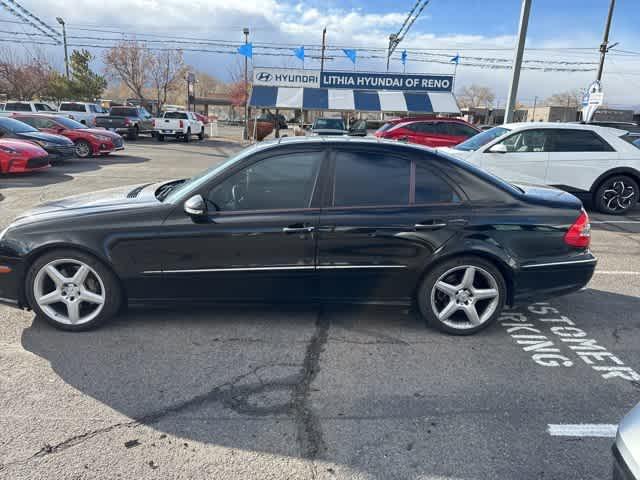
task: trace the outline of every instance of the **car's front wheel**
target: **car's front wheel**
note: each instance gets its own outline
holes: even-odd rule
[[[608,214],[617,215],[624,214],[633,208],[638,202],[640,195],[638,184],[634,179],[626,175],[615,175],[603,181],[597,189],[594,195],[594,200],[595,206],[600,212]]]
[[[75,145],[75,152],[78,157],[83,158],[88,158],[92,153],[92,149],[91,145],[88,141],[84,140],[78,140]]]
[[[96,327],[115,314],[121,306],[122,296],[117,278],[105,265],[95,258],[82,252],[71,250],[56,250],[45,254],[35,260],[28,272],[26,280],[26,292],[29,303],[35,312],[56,328],[75,331],[86,330]]]
[[[487,327],[497,318],[505,303],[506,295],[506,283],[500,271],[491,263],[480,258],[464,256],[452,259],[439,264],[427,273],[418,291],[418,304],[421,312],[428,324],[436,327],[445,332],[460,335],[467,335],[475,333]]]

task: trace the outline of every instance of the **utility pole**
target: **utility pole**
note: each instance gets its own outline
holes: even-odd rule
[[[536,122],[535,121],[535,114],[537,103],[537,101],[538,97],[536,96],[535,95],[534,100],[532,116],[532,121]]]
[[[386,71],[388,72],[390,67],[390,58],[393,52],[393,50],[397,45],[398,41],[397,34],[390,34],[389,37],[389,43],[388,50],[386,67]]]
[[[324,67],[325,50],[326,46],[326,25],[323,29],[322,36],[321,58],[320,72],[322,76],[322,74]]]
[[[610,47],[608,45],[609,36],[613,13],[615,5],[615,0],[611,0],[608,13],[604,34],[603,41],[600,47],[600,59],[599,66],[597,74],[597,80],[601,81],[602,77],[605,58],[606,54],[609,50],[618,43],[614,44]]]
[[[249,139],[249,129],[248,106],[248,59],[245,54],[244,63],[244,89],[245,103],[244,107],[245,127],[245,139]],[[245,36],[245,45],[248,44],[249,28],[246,27],[242,29]]]
[[[518,41],[514,57],[512,77],[508,98],[505,111],[505,123],[509,123],[513,121],[516,100],[524,51],[529,18],[531,7],[531,0],[523,0],[522,4],[520,20]]]
[[[69,67],[68,50],[66,33],[66,29],[64,20],[60,17],[56,17],[57,22],[62,26],[64,51],[65,61],[66,77],[69,81],[70,75]]]

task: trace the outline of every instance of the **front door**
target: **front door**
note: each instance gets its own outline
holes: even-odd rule
[[[521,182],[541,185],[545,184],[549,158],[549,149],[551,142],[549,130],[541,129],[532,129],[517,132],[509,136],[497,144],[484,150],[484,152],[479,154],[480,163],[483,168],[510,182]],[[495,147],[502,146],[501,152]]]
[[[244,300],[269,301],[274,300],[297,301],[314,295],[316,231],[320,210],[316,207],[320,172],[325,154],[320,146],[313,150],[301,150],[275,154],[262,153],[260,158],[243,163],[240,169],[202,189],[202,194],[208,204],[208,214],[203,217],[192,217],[184,213],[180,204],[166,221],[162,251],[163,261],[162,272],[165,278],[166,296],[199,300]]]
[[[319,290],[325,298],[343,301],[407,301],[411,296],[434,252],[467,223],[467,207],[463,204],[461,192],[457,192],[427,165],[429,153],[416,159],[401,156],[381,148],[370,150],[363,147],[348,147],[337,147],[333,154],[334,180],[327,196],[327,206],[323,209],[318,230],[318,265]]]

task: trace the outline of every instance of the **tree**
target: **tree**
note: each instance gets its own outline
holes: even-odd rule
[[[70,97],[76,100],[93,101],[101,96],[107,85],[106,79],[90,69],[89,64],[95,57],[88,51],[84,50],[74,50],[71,55],[70,60],[71,77],[68,88]]]
[[[464,108],[478,107],[491,108],[495,99],[495,94],[490,88],[474,84],[463,88],[458,92],[457,97],[459,104]]]
[[[545,103],[550,106],[555,106],[576,107],[580,106],[582,102],[582,92],[578,89],[573,89],[565,92],[554,94],[549,97],[545,100]]]
[[[148,84],[149,80],[152,57],[151,53],[145,45],[136,41],[123,41],[106,52],[104,56],[105,69],[107,74],[110,78],[116,79],[124,83],[139,100],[144,102],[145,98],[144,87]]]
[[[159,111],[167,101],[168,93],[178,88],[179,83],[183,80],[186,73],[186,68],[184,62],[182,50],[165,50],[151,56],[149,74],[157,102],[157,107]]]
[[[22,100],[30,100],[37,96],[44,96],[55,73],[55,71],[43,54],[38,53],[32,58],[19,57],[9,49],[3,49],[0,55],[0,91],[6,92],[7,97],[11,99]]]

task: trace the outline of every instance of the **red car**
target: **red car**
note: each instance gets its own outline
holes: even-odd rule
[[[210,122],[209,117],[206,116],[202,114],[195,112],[193,112],[197,119],[203,123],[205,125],[209,124]]]
[[[41,170],[49,167],[50,165],[47,152],[36,144],[30,142],[19,140],[0,139],[0,174],[17,173],[26,173]]]
[[[464,141],[480,132],[478,128],[460,119],[431,117],[407,117],[405,118],[395,119],[388,122],[375,132],[375,136],[382,138],[402,141],[434,147],[452,147]]]
[[[35,114],[31,115],[19,114],[12,117],[44,132],[62,135],[73,141],[76,147],[76,155],[81,158],[86,158],[91,156],[106,155],[115,151],[124,149],[124,140],[119,134],[102,129],[92,129],[83,124],[63,116]]]

